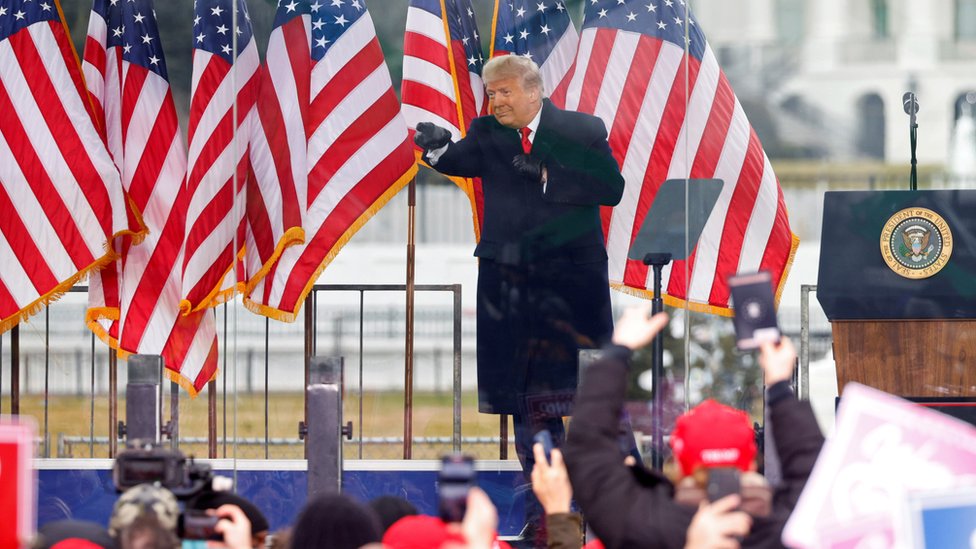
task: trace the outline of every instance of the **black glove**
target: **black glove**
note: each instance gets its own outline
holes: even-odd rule
[[[542,182],[543,166],[542,160],[526,154],[521,154],[513,157],[512,164],[517,171],[530,180],[536,182]]]
[[[451,133],[446,129],[429,122],[422,122],[417,124],[414,142],[425,151],[436,150],[448,144],[451,140]]]

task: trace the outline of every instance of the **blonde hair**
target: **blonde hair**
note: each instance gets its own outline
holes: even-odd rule
[[[514,54],[494,57],[483,66],[482,75],[483,80],[486,84],[495,81],[510,78],[518,78],[523,89],[528,90],[537,89],[544,97],[545,91],[539,67],[533,60],[523,56]]]

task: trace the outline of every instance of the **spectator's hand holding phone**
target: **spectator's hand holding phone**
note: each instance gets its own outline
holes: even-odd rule
[[[532,446],[536,461],[531,474],[533,491],[543,507],[546,514],[569,513],[572,496],[572,488],[560,449],[551,449],[551,464],[546,458],[543,444],[537,443]]]
[[[466,500],[466,511],[461,522],[446,525],[450,531],[460,533],[466,542],[447,541],[441,549],[492,549],[496,547],[495,542],[497,535],[498,516],[497,510],[485,492],[474,485],[469,491]]]
[[[251,523],[241,508],[232,504],[225,504],[213,511],[207,511],[220,518],[215,526],[215,532],[223,536],[223,542],[208,542],[208,547],[218,547],[232,549],[250,549],[252,545]]]
[[[780,381],[791,380],[797,356],[795,348],[789,338],[783,337],[778,343],[766,342],[760,346],[759,362],[764,372],[765,385],[770,386]]]
[[[711,503],[702,502],[689,527],[687,533],[685,549],[736,549],[740,547],[739,539],[747,535],[751,529],[752,521],[751,517],[743,511],[735,511],[741,501],[739,495],[730,495]]]

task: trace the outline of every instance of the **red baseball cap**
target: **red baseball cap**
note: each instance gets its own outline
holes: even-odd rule
[[[750,470],[757,451],[754,432],[749,416],[742,411],[721,404],[712,400],[706,400],[677,419],[670,441],[670,445],[684,475],[690,475],[699,467],[736,467],[743,471]]]
[[[449,531],[446,525],[440,518],[424,515],[414,515],[401,518],[389,527],[382,539],[383,545],[393,549],[421,549],[438,548],[447,541],[455,541],[464,543],[464,538],[460,535]]]
[[[467,543],[461,533],[451,532],[441,518],[424,515],[411,515],[400,519],[390,526],[383,536],[382,542],[384,546],[393,549],[437,549],[447,542]],[[510,545],[498,539],[496,533],[496,548],[501,549],[511,549]]]

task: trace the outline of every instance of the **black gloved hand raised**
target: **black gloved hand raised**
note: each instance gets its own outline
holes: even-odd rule
[[[519,173],[534,182],[542,182],[543,168],[542,160],[526,154],[520,154],[513,157],[512,164]]]
[[[417,124],[414,142],[420,147],[427,151],[438,149],[448,144],[451,140],[451,135],[449,131],[432,123],[426,122],[422,122]]]

